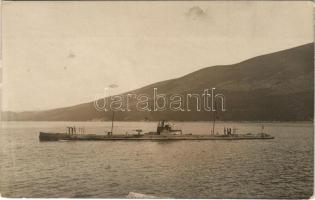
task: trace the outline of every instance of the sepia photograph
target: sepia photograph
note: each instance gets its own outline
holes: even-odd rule
[[[3,0],[1,5],[1,96],[0,167],[0,196],[7,198],[40,198],[187,199],[309,199],[313,196],[314,176],[314,3],[310,1],[112,1],[53,1],[25,1]]]

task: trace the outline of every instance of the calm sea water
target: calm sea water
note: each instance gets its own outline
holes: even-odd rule
[[[39,131],[65,131],[65,127],[73,125],[85,127],[88,133],[102,133],[110,128],[110,123],[98,122],[7,122],[2,124],[2,128],[0,136],[0,190],[3,196],[12,197],[112,197],[124,198],[131,192],[171,198],[309,198],[313,192],[313,123],[264,123],[265,131],[277,137],[273,140],[213,141],[181,141],[165,142],[143,141],[82,141],[60,142],[39,142],[38,137]],[[157,123],[139,122],[116,122],[114,132],[126,133],[141,127],[144,131],[154,131]],[[209,134],[212,125],[206,122],[177,122],[177,127],[182,129],[184,133],[203,134]],[[236,127],[240,133],[258,132],[262,124],[254,123],[225,123],[219,122],[216,130],[221,130],[223,126]]]

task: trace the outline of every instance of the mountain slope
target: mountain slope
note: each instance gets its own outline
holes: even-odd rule
[[[135,94],[146,94],[150,95],[150,105],[152,105],[153,88],[158,88],[158,93],[186,95],[188,93],[200,93],[205,89],[216,88],[216,92],[224,94],[226,102],[226,111],[217,113],[220,120],[243,120],[286,121],[309,120],[313,120],[314,74],[314,66],[313,62],[314,54],[314,44],[312,43],[290,49],[256,57],[236,64],[230,65],[208,67],[189,74],[179,78],[160,82],[129,92]],[[93,101],[84,104],[63,108],[37,112],[24,112],[18,113],[10,112],[2,113],[5,120],[72,120],[111,120],[111,112],[97,112],[93,105]],[[172,111],[154,112],[145,112],[135,111],[136,101],[132,100],[130,103],[132,112],[116,112],[116,120],[158,120],[162,119],[173,120],[211,120],[212,115],[205,111],[201,112],[195,111],[176,112]]]

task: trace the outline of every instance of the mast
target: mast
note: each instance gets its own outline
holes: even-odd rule
[[[111,130],[111,134],[113,134],[113,130],[114,118],[114,110],[112,113],[112,119]]]
[[[108,89],[108,98],[110,98],[112,100],[113,99],[111,95],[110,94],[110,89],[109,91],[110,88],[114,89],[112,88],[116,88],[119,86],[115,84],[112,84],[108,86],[109,88]],[[114,120],[114,109],[112,113],[112,117],[111,132],[111,136],[113,134]]]
[[[214,104],[213,117],[213,122],[212,133],[214,136],[215,132],[214,133],[215,129],[216,113],[216,103],[214,100]]]

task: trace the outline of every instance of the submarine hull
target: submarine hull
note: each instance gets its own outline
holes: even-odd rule
[[[226,135],[184,135],[186,134],[178,135],[162,135],[164,134],[158,135],[136,135],[138,134],[130,135],[108,135],[86,134],[76,134],[60,133],[56,133],[40,132],[39,137],[39,141],[53,141],[70,140],[68,141],[77,140],[82,140],[80,141],[89,140],[101,140],[105,141],[122,140],[150,140],[154,141],[167,140],[241,140],[264,139],[274,139],[274,137],[264,134],[252,135],[254,134],[248,135],[244,134]]]

